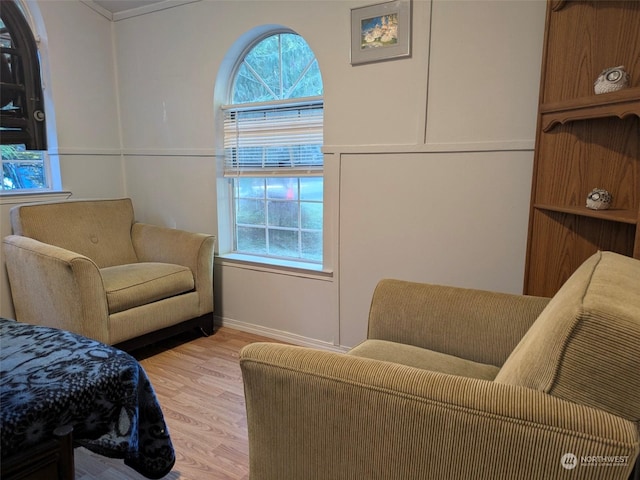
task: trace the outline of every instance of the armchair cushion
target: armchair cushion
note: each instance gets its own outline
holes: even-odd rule
[[[519,295],[422,283],[393,279],[383,279],[376,286],[371,303],[367,338],[383,340],[420,347],[477,362],[501,367],[516,346],[549,302],[548,298]]]
[[[601,409],[635,422],[640,421],[640,303],[640,264],[637,260],[610,252],[599,252],[587,260],[560,289],[506,361],[496,378],[496,382],[532,388],[567,400]]]
[[[370,339],[363,342],[349,351],[348,354],[371,359],[390,362],[442,373],[480,379],[493,380],[500,369],[496,366],[479,363],[454,356],[414,346],[389,341]]]
[[[146,262],[108,267],[100,270],[104,283],[109,312],[111,314],[160,300],[192,290],[194,286],[194,280],[192,272],[188,267],[172,264],[152,262]]]
[[[27,237],[83,255],[93,260],[100,268],[138,262],[131,238],[131,229],[134,222],[134,214],[131,199],[93,200],[84,200],[21,205],[10,211],[13,234]]]

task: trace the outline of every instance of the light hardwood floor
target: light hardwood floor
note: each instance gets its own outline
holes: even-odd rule
[[[219,327],[215,334],[207,338],[189,334],[132,353],[143,366],[153,385],[164,413],[176,453],[176,463],[172,471],[164,478],[168,480],[248,480],[248,450],[247,429],[242,380],[238,359],[240,349],[245,345],[259,341],[274,341],[263,337],[227,328]],[[124,479],[141,480],[145,478],[133,470],[125,466],[122,460],[105,458],[79,447],[75,450],[76,480],[120,480]]]

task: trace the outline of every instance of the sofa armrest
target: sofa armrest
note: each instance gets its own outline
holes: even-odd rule
[[[550,300],[545,298],[427,284],[397,280],[386,279],[379,282],[374,292],[369,315],[368,338],[384,340],[421,347],[482,363],[501,366]]]
[[[263,480],[301,479],[312,480],[336,480],[347,479],[388,480],[494,478],[538,479],[543,478],[565,478],[567,472],[561,464],[562,455],[572,453],[577,457],[599,455],[616,457],[627,463],[607,471],[608,478],[627,479],[640,447],[640,435],[634,423],[602,411],[562,400],[534,390],[475,379],[453,376],[349,355],[278,344],[256,343],[243,348],[240,355],[247,410],[251,478]],[[601,478],[599,468],[580,468],[571,478]]]
[[[109,344],[108,309],[106,295],[97,264],[85,256],[26,237],[11,235],[4,238],[3,245],[5,259],[16,317],[18,321],[39,325],[49,326],[74,332]]]
[[[202,315],[213,311],[213,266],[215,237],[211,235],[191,232],[143,223],[134,223],[132,229],[132,242],[139,261],[144,262],[156,262],[171,263],[185,266],[190,268],[194,275],[195,289],[199,296],[199,313]]]

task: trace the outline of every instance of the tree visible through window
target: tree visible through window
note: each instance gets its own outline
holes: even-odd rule
[[[322,78],[315,55],[302,37],[293,33],[277,33],[263,39],[252,47],[238,65],[233,80],[230,104],[222,107],[224,115],[225,176],[231,178],[232,188],[234,250],[240,253],[322,263],[323,185],[322,127],[323,123]]]

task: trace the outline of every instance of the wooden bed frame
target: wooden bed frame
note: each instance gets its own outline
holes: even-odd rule
[[[2,460],[0,477],[4,480],[75,480],[75,473],[73,441],[73,428],[70,426],[58,427],[54,432],[55,438],[42,443],[26,451],[18,453]]]

